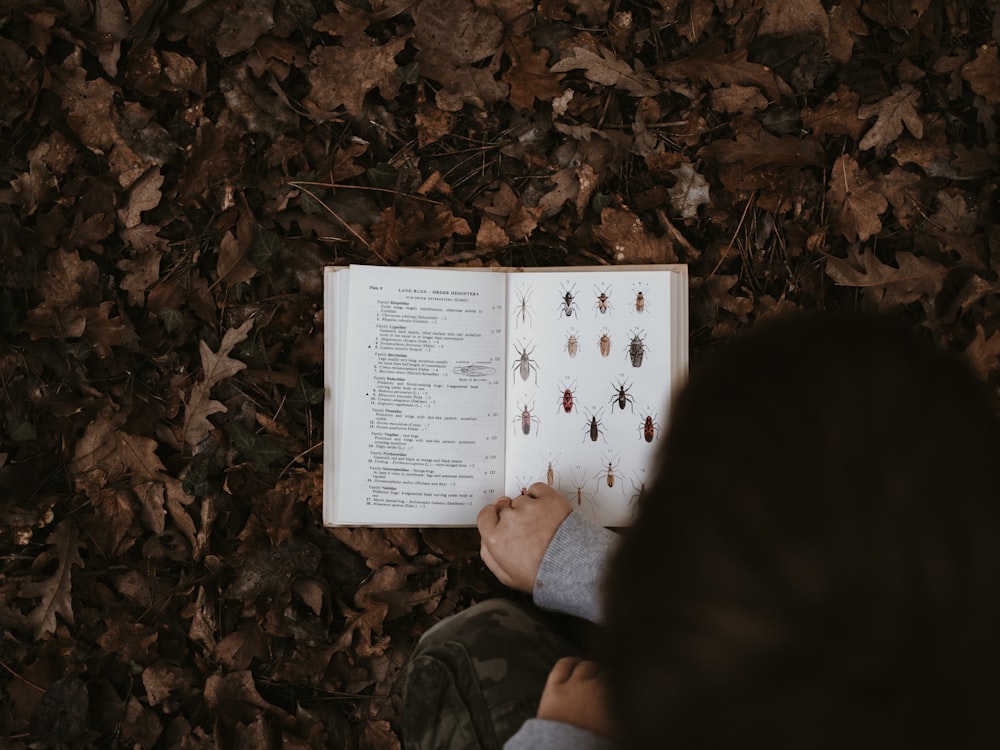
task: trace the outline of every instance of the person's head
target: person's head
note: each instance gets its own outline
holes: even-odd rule
[[[804,317],[759,325],[708,358],[675,401],[654,481],[610,566],[605,592],[604,652],[612,709],[623,747],[820,749],[831,748],[1000,747],[1000,435],[990,392],[960,362],[877,318]]]

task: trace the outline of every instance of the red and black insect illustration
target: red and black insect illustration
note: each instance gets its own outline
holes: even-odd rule
[[[576,285],[571,283],[568,287],[564,284],[561,285],[562,293],[561,300],[559,306],[560,314],[569,317],[577,317],[578,307],[575,296],[576,292]]]
[[[530,483],[525,479],[521,477],[515,477],[516,484],[519,489],[519,495],[524,496],[528,494],[528,487]]]
[[[517,300],[514,309],[515,328],[520,324],[528,323],[530,326],[533,316],[530,305],[531,290],[524,291],[523,289],[517,289],[515,293]]]
[[[536,386],[537,384],[537,364],[530,356],[534,349],[529,349],[526,345],[521,348],[515,342],[514,346],[517,358],[511,372],[519,373],[523,381],[527,381],[530,374],[534,370]]]
[[[534,405],[529,409],[526,403],[522,409],[521,414],[512,421],[516,423],[519,422],[522,431],[524,435],[530,435],[533,423],[535,426],[535,433],[537,437],[540,422],[540,419],[532,413]]]
[[[659,435],[660,427],[656,421],[654,415],[651,414],[646,416],[640,424],[639,429],[641,436],[647,443],[651,443]]]
[[[592,442],[596,442],[599,437],[606,443],[601,418],[603,414],[603,409],[596,413],[588,409],[584,409],[587,418],[587,422],[584,430],[585,434],[584,443],[588,437]]]
[[[575,358],[577,354],[579,346],[579,343],[576,331],[574,329],[569,332],[566,340],[565,349],[571,358]]]
[[[598,347],[603,358],[609,356],[611,349],[611,341],[607,328],[602,329],[602,333],[598,341]]]
[[[616,402],[620,409],[624,410],[627,404],[629,405],[633,414],[635,413],[634,406],[634,401],[630,393],[631,384],[625,385],[624,380],[620,380],[617,385],[612,383],[614,394],[611,399],[612,411]]]
[[[644,342],[643,332],[633,332],[631,331],[627,334],[632,338],[626,349],[630,360],[633,367],[641,367],[644,357],[649,348]]]
[[[596,298],[595,303],[595,315],[598,313],[603,314],[607,314],[612,307],[609,294],[610,286],[604,288],[603,290],[595,285],[595,294]]]
[[[575,404],[575,397],[574,392],[576,381],[569,385],[565,385],[560,381],[559,388],[560,394],[559,401],[559,405],[563,412],[570,413],[574,410]]]

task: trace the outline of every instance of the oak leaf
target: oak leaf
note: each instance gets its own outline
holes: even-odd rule
[[[396,37],[381,45],[375,45],[372,39],[362,33],[345,39],[342,46],[316,47],[309,57],[314,66],[309,75],[311,90],[304,103],[318,121],[334,119],[338,108],[343,106],[349,115],[359,116],[364,105],[364,97],[377,87],[384,98],[391,99],[399,89],[399,79],[395,76],[398,66],[394,58],[401,52],[407,41],[406,37]]]
[[[974,370],[984,379],[993,371],[1000,367],[1000,331],[994,331],[987,337],[983,325],[976,324],[976,337],[965,350],[964,355]]]
[[[627,92],[633,96],[656,96],[662,93],[662,87],[653,76],[643,70],[635,70],[627,63],[616,56],[613,51],[605,47],[600,47],[600,55],[584,47],[574,47],[571,56],[565,56],[550,68],[551,73],[564,73],[571,70],[583,70],[586,78],[591,81],[606,86],[611,86]]]
[[[673,263],[677,261],[677,256],[671,239],[667,236],[658,237],[646,228],[640,218],[630,210],[607,207],[601,211],[601,224],[593,228],[594,238],[612,255],[616,264]]]
[[[904,126],[915,138],[923,138],[923,123],[916,108],[921,93],[909,84],[905,84],[896,92],[874,104],[862,106],[858,111],[858,119],[865,120],[876,116],[876,121],[859,143],[859,149],[866,150],[875,147],[881,150],[895,141],[902,134]]]
[[[882,227],[880,217],[888,207],[887,199],[874,187],[869,179],[860,169],[853,157],[846,154],[838,158],[831,171],[829,187],[827,191],[827,202],[832,207],[834,222],[843,236],[852,242],[865,241],[879,232]]]
[[[259,37],[274,27],[275,23],[273,12],[275,0],[233,0],[226,4],[222,19],[213,37],[219,54],[225,58],[250,49]]]
[[[968,82],[974,93],[985,98],[988,103],[993,104],[1000,103],[1000,59],[996,42],[988,45],[981,45],[977,50],[977,58],[973,61],[965,64],[961,70],[962,78]]]
[[[669,79],[677,79],[708,83],[715,88],[732,85],[756,86],[772,101],[793,93],[789,86],[769,67],[757,63],[747,62],[747,49],[739,49],[726,53],[724,43],[714,41],[700,45],[690,56],[683,59],[658,65],[655,70],[659,77]]]
[[[157,443],[154,439],[133,435],[120,429],[119,419],[103,412],[92,421],[74,447],[73,457],[68,466],[69,473],[80,491],[88,483],[92,472],[98,471],[110,484],[126,477],[134,484],[158,480],[165,467],[156,453]]]
[[[838,284],[862,289],[866,300],[871,306],[881,311],[919,301],[928,306],[933,302],[948,271],[946,267],[929,259],[906,252],[897,252],[894,258],[898,267],[894,267],[879,260],[873,251],[859,251],[858,246],[851,246],[848,259],[827,257],[826,273]]]
[[[697,217],[698,209],[701,205],[712,205],[712,200],[709,194],[709,185],[704,176],[699,173],[689,164],[685,163],[678,168],[669,171],[677,178],[677,182],[667,191],[674,209],[683,219],[692,219]]]
[[[536,50],[530,37],[511,37],[506,42],[507,55],[511,58],[511,66],[500,78],[510,86],[509,100],[511,105],[523,110],[530,110],[534,108],[535,100],[550,101],[563,93],[563,87],[560,82],[561,76],[553,75],[548,68],[549,51],[543,50]]]
[[[214,427],[208,419],[212,414],[227,412],[227,407],[210,397],[211,390],[219,383],[246,368],[246,364],[229,356],[235,346],[246,339],[253,324],[252,317],[237,328],[227,330],[220,344],[218,352],[213,352],[202,339],[199,344],[202,367],[202,376],[184,399],[185,411],[182,429],[182,439],[190,448],[198,445]]]
[[[42,565],[48,560],[55,559],[58,566],[52,575],[44,579],[23,584],[18,591],[19,597],[32,599],[41,597],[41,602],[28,613],[24,623],[33,628],[35,640],[45,638],[57,629],[57,614],[70,624],[74,622],[71,594],[72,582],[72,567],[76,565],[81,567],[85,564],[77,549],[81,545],[76,527],[72,519],[68,518],[61,522],[45,542],[51,546],[36,559],[36,565]]]

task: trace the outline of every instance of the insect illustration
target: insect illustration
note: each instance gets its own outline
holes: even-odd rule
[[[636,313],[643,313],[646,309],[646,305],[645,292],[649,290],[644,286],[640,286],[636,288],[636,295],[634,303],[634,308]]]
[[[559,389],[561,392],[559,403],[562,409],[566,413],[570,413],[574,410],[575,402],[574,389],[577,381],[573,381],[571,385],[567,386],[562,383],[559,384]]]
[[[572,474],[571,483],[574,493],[567,493],[571,502],[574,500],[578,508],[582,511],[586,508],[586,512],[592,519],[596,517],[596,511],[593,496],[589,493],[584,491],[586,484],[586,480],[578,480],[574,471]]]
[[[638,508],[638,504],[642,502],[646,492],[645,480],[641,476],[637,475],[635,479],[630,479],[634,493],[629,499],[629,506],[632,508],[633,519]],[[638,479],[639,485],[636,484],[636,479]]]
[[[549,486],[553,486],[557,478],[559,473],[555,470],[554,465],[560,454],[553,459],[551,455],[547,458],[543,455],[542,458],[546,461],[547,465],[545,476],[545,481]]]
[[[534,349],[530,349],[526,346],[519,348],[518,344],[514,344],[517,356],[517,360],[512,368],[513,372],[519,373],[523,381],[527,381],[530,374],[534,370],[536,386],[537,384],[537,364],[530,356]]]
[[[565,349],[571,358],[575,358],[578,351],[579,343],[575,329],[571,329],[566,339]]]
[[[639,429],[643,439],[648,443],[652,442],[654,438],[658,436],[660,431],[660,426],[655,420],[654,416],[651,414],[646,416],[640,424]]]
[[[630,393],[631,384],[625,385],[624,380],[620,380],[617,385],[611,383],[616,392],[611,399],[612,411],[616,402],[621,410],[624,410],[627,404],[631,407],[632,413],[635,413],[634,406],[634,401]]]
[[[528,323],[532,320],[533,316],[529,303],[531,295],[531,289],[526,291],[519,289],[515,291],[517,300],[514,309],[514,313],[515,327],[519,324]]]
[[[578,306],[575,300],[576,285],[572,283],[568,288],[565,284],[561,284],[562,293],[559,309],[561,314],[567,317],[577,317]]]
[[[604,457],[607,458],[606,465],[596,476],[596,478],[603,479],[609,488],[613,488],[616,480],[615,470],[617,469],[621,459],[615,460],[613,463],[610,457]],[[601,485],[598,482],[598,487]]]
[[[515,481],[517,486],[518,486],[520,495],[523,496],[528,494],[528,487],[530,483],[525,479],[521,477],[516,477]]]
[[[535,425],[535,433],[537,437],[540,421],[540,419],[531,412],[534,407],[533,403],[531,409],[525,404],[519,417],[515,417],[512,421],[516,423],[520,422],[521,429],[524,435],[530,435],[533,422]]]
[[[484,363],[473,363],[475,364],[462,365],[453,367],[452,372],[455,374],[472,378],[484,378],[496,374],[496,369]]]
[[[611,349],[611,340],[606,328],[603,330],[598,342],[599,349],[602,356],[605,357],[609,356]]]
[[[597,441],[599,436],[607,443],[602,426],[601,418],[603,413],[603,409],[595,414],[593,411],[585,409],[587,416],[587,423],[584,429],[585,434],[584,443],[588,437],[593,442]]]
[[[627,347],[627,351],[633,367],[641,367],[645,353],[648,351],[648,346],[644,342],[642,332],[636,332],[634,333],[630,331],[628,335],[631,336],[631,340]]]
[[[611,308],[610,298],[608,292],[611,287],[605,287],[603,291],[595,285],[595,291],[596,297],[595,306],[595,310],[601,314],[606,314]]]

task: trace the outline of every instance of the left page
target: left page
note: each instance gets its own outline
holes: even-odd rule
[[[504,416],[504,275],[486,272],[350,266],[348,273],[346,310],[332,332],[341,339],[333,347],[332,373],[340,380],[333,385],[334,429],[324,440],[334,440],[333,482],[324,491],[324,517],[327,523],[381,526],[419,525],[424,526],[474,525],[478,511],[502,492]]]

